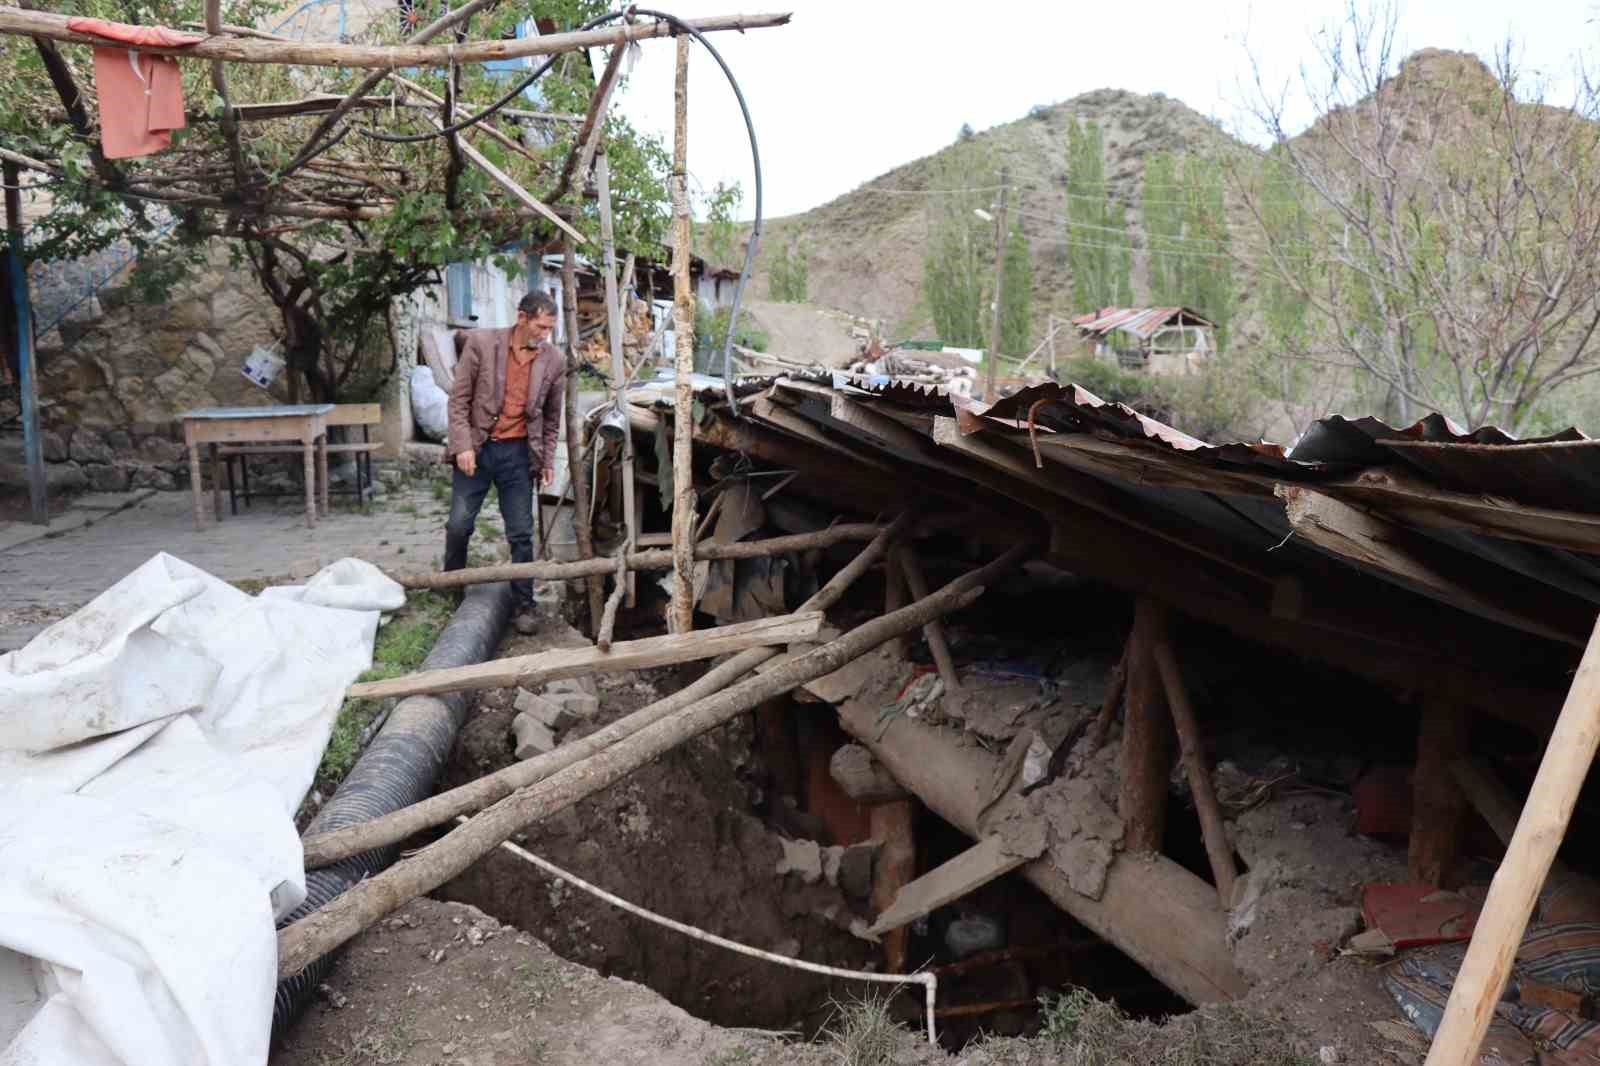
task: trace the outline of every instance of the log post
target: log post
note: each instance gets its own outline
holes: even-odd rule
[[[889,614],[903,607],[907,601],[907,596],[903,574],[892,553],[884,562],[885,599],[884,604],[884,613]],[[910,644],[908,637],[899,636],[889,642],[889,647],[895,658],[903,661],[909,658]]]
[[[876,857],[872,889],[872,902],[875,913],[881,914],[889,908],[902,888],[916,876],[916,852],[914,830],[914,801],[908,798],[882,803],[870,808],[871,837],[881,844]],[[908,952],[909,928],[903,926],[884,933],[882,937],[886,971],[892,973],[904,972]]]
[[[579,348],[579,329],[576,306],[577,287],[574,243],[570,237],[563,235],[562,288],[567,346],[567,371],[565,387],[565,433],[568,461],[568,475],[573,487],[575,535],[581,559],[594,559],[590,507],[590,488],[585,478],[582,444],[582,433],[577,404],[579,370],[582,364]],[[590,633],[597,633],[602,611],[603,578],[594,574],[587,579]]]
[[[627,374],[623,351],[624,324],[619,298],[609,179],[609,166],[606,152],[602,148],[597,154],[595,165],[602,242],[604,255],[603,266],[607,318],[611,357],[612,401],[621,410],[624,403],[622,390]],[[638,535],[635,490],[633,433],[625,430],[621,457],[622,507],[625,552],[632,552]],[[629,571],[626,581],[626,603],[629,608],[636,606],[635,576]]]
[[[1201,826],[1203,840],[1221,904],[1225,908],[1230,906],[1237,872],[1232,847],[1227,838],[1204,753],[1197,720],[1163,619],[1158,637],[1152,644],[1152,649],[1179,739],[1185,770]]]
[[[936,620],[924,628],[924,636],[939,673],[944,682],[947,700],[960,693],[961,685],[953,663],[942,621]],[[913,549],[904,545],[895,550],[893,557],[898,564],[905,583],[913,599],[925,598],[928,593],[926,578]]]
[[[690,39],[681,35],[677,42],[677,62],[675,88],[674,148],[671,190],[674,224],[674,248],[672,264],[674,291],[675,382],[672,462],[674,494],[672,528],[675,583],[670,607],[669,630],[686,633],[693,629],[694,583],[694,533],[696,522],[696,499],[692,468],[692,389],[695,305],[696,299],[690,279],[691,218],[687,189],[686,155],[687,73]]]
[[[958,609],[980,596],[985,583],[1013,569],[1037,548],[1025,543],[942,587],[927,599],[856,627],[844,636],[648,726],[611,747],[527,789],[517,791],[415,855],[358,884],[320,909],[278,932],[279,977],[294,974],[406,902],[450,880],[526,825],[542,820],[611,785],[674,748],[750,710],[766,700],[835,671],[901,633],[919,628],[930,618]]]
[[[1600,740],[1600,625],[1592,632],[1505,855],[1495,875],[1424,1066],[1467,1066],[1474,1062],[1497,1003],[1505,989],[1512,963],[1539,892],[1554,860]]]
[[[1445,696],[1430,692],[1424,699],[1418,741],[1418,751],[1414,781],[1413,821],[1408,846],[1408,873],[1410,880],[1444,888],[1456,860],[1466,803],[1464,795],[1453,774],[1451,764],[1466,755],[1470,718],[1465,706]]]
[[[1153,652],[1159,607],[1142,596],[1137,604],[1135,621],[1128,648],[1125,720],[1120,752],[1119,813],[1125,824],[1124,846],[1127,851],[1160,852],[1165,829],[1169,778],[1172,760],[1170,727],[1168,723],[1167,704]]]
[[[1106,692],[1103,704],[1090,733],[1090,752],[1097,751],[1103,746],[1117,712],[1121,705],[1126,686],[1129,652],[1132,642],[1131,636],[1124,644],[1121,657],[1108,678]]]

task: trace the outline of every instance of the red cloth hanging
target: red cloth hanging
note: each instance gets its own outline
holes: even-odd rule
[[[110,159],[146,156],[171,146],[171,131],[185,126],[179,69],[175,59],[111,47],[93,48],[96,91],[100,109],[103,154]],[[181,47],[199,42],[205,38],[156,26],[138,26],[91,18],[69,18],[68,29],[130,44]]]

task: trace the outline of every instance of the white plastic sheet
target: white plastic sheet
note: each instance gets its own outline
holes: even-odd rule
[[[313,778],[347,685],[370,664],[379,611],[399,607],[404,591],[370,564],[350,559],[334,563],[302,586],[252,597],[164,553],[17,651],[0,660],[0,1065],[233,1066],[266,1063],[276,966],[275,921],[305,898],[300,844],[292,819]]]

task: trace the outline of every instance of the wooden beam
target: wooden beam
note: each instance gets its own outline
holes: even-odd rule
[[[482,134],[531,161],[542,165],[542,161],[524,146],[504,133],[488,120],[470,126],[465,132],[470,136]],[[418,83],[395,73],[393,80],[403,88],[421,97],[433,105],[442,106],[445,100]],[[467,117],[469,111],[457,101],[452,121]],[[365,98],[359,103],[365,105],[371,98]]]
[[[353,684],[347,691],[347,698],[377,699],[521,685],[527,687],[553,680],[654,667],[708,658],[755,647],[782,644],[814,637],[820,630],[823,616],[820,611],[803,614],[771,617],[687,634],[659,636],[615,643],[607,653],[596,647],[564,648],[455,668],[421,671],[393,679]]]
[[[1123,846],[1129,852],[1160,853],[1165,830],[1171,762],[1171,729],[1165,695],[1153,649],[1159,634],[1158,607],[1146,597],[1139,597],[1128,653],[1125,721],[1119,754],[1119,785],[1118,810],[1125,826]]]
[[[580,332],[576,308],[577,288],[575,246],[571,238],[563,235],[562,289],[566,332],[566,363],[564,413],[568,472],[573,488],[575,537],[582,560],[594,560],[591,520],[590,492],[582,445],[583,433],[577,406],[581,357],[579,352]],[[588,626],[592,635],[596,635],[602,614],[603,578],[596,574],[587,577],[588,605]]]
[[[1600,515],[1536,507],[1487,496],[1453,492],[1435,487],[1407,475],[1389,470],[1366,471],[1354,478],[1321,484],[1320,490],[1351,503],[1381,510],[1386,517],[1416,527],[1448,529],[1600,555]]]
[[[1237,872],[1232,847],[1227,837],[1205,756],[1197,718],[1190,700],[1164,618],[1156,623],[1157,634],[1151,648],[1180,742],[1182,758],[1201,827],[1203,840],[1221,904],[1225,909],[1231,906]]]
[[[924,628],[924,635],[939,674],[945,685],[946,699],[952,699],[961,693],[961,684],[955,669],[942,621],[936,619]],[[913,600],[924,598],[929,594],[926,578],[914,551],[908,544],[895,549],[893,556],[900,569]]]
[[[1020,868],[1020,874],[1076,920],[1135,960],[1157,979],[1194,1005],[1227,1001],[1245,995],[1249,984],[1239,972],[1225,938],[1226,919],[1213,886],[1161,855],[1118,854],[1108,867],[1104,892],[1095,900],[1073,889],[1050,852]],[[869,701],[852,701],[838,708],[841,724],[933,812],[969,836],[978,836],[978,817],[987,797],[971,783],[992,780],[999,757],[962,739],[962,732],[899,716],[884,727],[877,721],[878,707]]]
[[[620,410],[625,404],[623,389],[628,375],[623,352],[624,319],[618,286],[607,154],[601,151],[595,166],[603,253],[604,290],[611,361],[611,399]],[[624,551],[631,552],[639,532],[638,511],[635,505],[635,451],[632,432],[623,434],[620,463],[623,493]],[[626,582],[626,602],[631,609],[636,603],[635,578],[630,570]]]
[[[901,887],[890,905],[881,911],[869,930],[872,935],[880,935],[899,928],[965,896],[1038,856],[1009,852],[1002,837],[992,834],[948,861]]]
[[[588,108],[565,160],[557,182],[548,198],[559,201],[570,190],[573,176],[587,176],[593,163],[603,129],[604,119],[621,66],[621,61],[628,49],[623,45],[614,45],[605,68],[591,96]]]
[[[692,223],[687,186],[687,110],[689,38],[678,38],[675,81],[674,151],[670,187],[673,215],[674,246],[671,266],[673,279],[674,373],[674,412],[672,442],[673,499],[672,530],[674,584],[670,606],[670,628],[685,633],[693,629],[695,540],[697,496],[694,485],[692,461],[693,425],[693,362],[696,301],[691,278]]]
[[[760,397],[751,404],[750,413],[757,419],[809,443],[847,457],[865,467],[891,476],[896,474],[896,470],[888,461],[868,453],[863,449],[830,436],[819,426],[800,415],[774,402],[768,397]]]
[[[901,890],[915,875],[917,856],[914,827],[915,817],[915,801],[908,798],[880,804],[871,808],[869,814],[870,834],[880,845],[875,859],[872,900],[875,909],[883,910],[891,906]],[[883,940],[886,971],[896,973],[905,972],[909,945],[909,930],[898,928],[885,933]]]
[[[499,564],[451,571],[391,575],[406,588],[457,588],[476,584],[527,579],[552,581],[609,575],[615,567],[613,559],[587,559],[571,562],[536,561],[525,563]],[[842,543],[871,540],[887,527],[875,523],[840,523],[813,532],[722,544],[706,543],[698,547],[699,557],[706,560],[760,558],[835,546]],[[630,570],[669,570],[673,564],[672,551],[664,549],[651,549],[629,553],[625,562]]]
[[[462,154],[525,207],[549,221],[575,241],[582,242],[587,241],[580,232],[541,201],[534,197],[508,174],[502,170],[480,152],[464,141],[459,141],[459,148]]]
[[[1465,706],[1457,701],[1431,693],[1424,697],[1418,739],[1412,825],[1408,843],[1408,873],[1411,881],[1445,887],[1456,860],[1466,805],[1465,797],[1452,772],[1451,765],[1466,756],[1470,716]]]
[[[1470,1066],[1474,1061],[1509,977],[1511,966],[1539,893],[1564,838],[1571,815],[1600,742],[1600,629],[1598,625],[1589,641],[1505,855],[1495,875],[1441,1017],[1425,1066]]]
[[[674,36],[678,31],[666,21],[638,22],[625,29],[612,28],[500,40],[462,43],[449,46],[413,44],[376,46],[273,40],[232,36],[212,36],[190,46],[128,45],[68,29],[68,16],[0,6],[0,34],[23,35],[74,44],[101,46],[113,43],[133,51],[185,58],[215,60],[252,64],[284,64],[381,70],[487,62],[539,55],[553,55],[612,45],[624,48],[629,41]],[[741,31],[787,25],[790,13],[726,16],[686,21],[701,33]]]
[[[1569,598],[1541,590],[1537,584],[1522,580],[1504,583],[1496,590],[1493,573],[1475,561],[1452,566],[1453,552],[1447,547],[1430,543],[1417,544],[1417,535],[1323,493],[1301,486],[1280,484],[1276,494],[1284,500],[1288,519],[1297,535],[1324,550],[1386,577],[1391,581],[1472,614],[1529,633],[1576,647],[1583,647],[1583,624],[1594,608]]]

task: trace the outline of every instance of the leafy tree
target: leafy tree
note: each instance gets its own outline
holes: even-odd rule
[[[704,201],[704,222],[695,230],[702,238],[702,256],[718,263],[727,263],[735,259],[738,230],[736,215],[743,198],[742,187],[737,183],[719,182]]]
[[[553,234],[548,224],[520,213],[497,187],[438,138],[403,144],[374,139],[367,131],[406,136],[434,131],[441,109],[430,105],[366,109],[323,130],[326,119],[284,118],[237,123],[231,135],[207,63],[180,63],[186,99],[208,113],[174,136],[175,150],[133,160],[107,160],[101,155],[84,86],[65,46],[13,37],[0,53],[0,76],[9,89],[0,102],[0,133],[8,147],[48,164],[49,201],[27,244],[29,258],[76,258],[126,238],[141,255],[134,277],[140,294],[158,298],[218,241],[253,272],[280,312],[290,367],[304,377],[315,400],[339,399],[367,380],[374,354],[387,349],[384,326],[392,298],[436,282],[445,263],[494,257],[513,273],[522,269],[521,243],[541,245]],[[656,140],[641,135],[613,110],[605,127],[619,246],[656,257],[668,217],[665,205],[666,152]],[[546,124],[501,116],[489,120],[516,148],[474,130],[461,137],[536,195],[547,195],[576,134],[571,123]],[[225,69],[230,103],[297,100],[313,93],[349,94],[369,71],[229,63]],[[536,0],[531,9],[506,7],[472,17],[464,29],[471,39],[501,38],[532,14],[568,26],[605,9],[600,0]],[[505,91],[504,75],[477,66],[417,71],[405,75],[442,99],[449,85],[461,106],[475,111]],[[137,11],[109,0],[66,0],[58,12],[177,26],[201,17],[195,0],[146,0]],[[568,56],[537,83],[543,110],[583,110],[593,83],[586,64]],[[237,0],[228,7],[229,22],[270,26],[281,20],[280,6],[265,0]],[[398,18],[381,17],[349,34],[360,43],[396,43],[407,32]],[[599,232],[594,206],[582,200],[573,224],[588,235]],[[338,128],[343,137],[315,151]]]
[[[1342,25],[1331,28],[1306,83],[1316,120],[1303,134],[1299,101],[1286,101],[1260,81],[1252,109],[1274,149],[1258,172],[1238,168],[1235,184],[1252,220],[1252,256],[1278,310],[1268,313],[1288,358],[1348,369],[1383,400],[1387,416],[1406,422],[1434,409],[1472,425],[1495,422],[1513,430],[1539,423],[1539,411],[1558,392],[1600,371],[1600,86],[1581,79],[1572,98],[1548,104],[1505,47],[1491,70],[1470,55],[1431,51],[1397,62],[1392,12],[1352,5]],[[1304,319],[1286,312],[1290,296],[1305,305]]]
[[[1227,224],[1222,167],[1218,161],[1193,155],[1179,157],[1169,152],[1158,152],[1146,159],[1142,219],[1149,246],[1149,280],[1153,304],[1190,306],[1215,323],[1218,348],[1226,347],[1235,300],[1230,231]]]
[[[808,299],[808,272],[807,253],[802,240],[792,240],[782,243],[774,242],[770,247],[771,261],[768,272],[770,298],[779,302],[803,303]]]
[[[974,143],[947,149],[929,185],[938,194],[927,197],[928,234],[924,252],[922,296],[938,336],[948,344],[964,347],[986,347],[988,342],[988,311],[994,259],[994,225],[979,218],[975,210],[988,208],[988,195],[970,191],[989,182],[994,170],[989,156]]]
[[[1131,304],[1131,246],[1127,232],[1124,208],[1110,194],[1104,170],[1103,136],[1097,122],[1074,120],[1069,126],[1068,146],[1067,221],[1069,241],[1068,260],[1075,308],[1085,311],[1107,306]]]
[[[970,123],[963,123],[958,132],[958,143],[969,141],[975,136],[975,132]]]
[[[1002,352],[1020,356],[1031,351],[1031,314],[1032,290],[1031,250],[1027,239],[1019,229],[1013,229],[1007,242],[1002,266],[1003,278],[1001,299],[1000,348]]]

